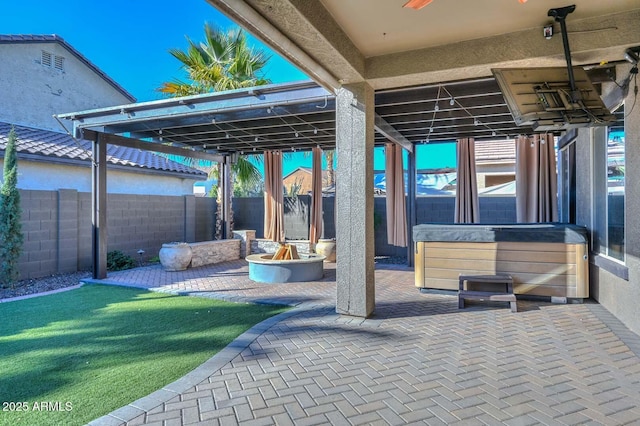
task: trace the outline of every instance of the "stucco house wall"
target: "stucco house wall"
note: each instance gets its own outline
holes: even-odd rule
[[[637,213],[640,209],[640,171],[640,108],[636,105],[633,90],[630,90],[625,101],[625,172],[625,261],[621,262],[604,255],[592,252],[590,262],[590,295],[605,307],[635,333],[640,334],[640,315],[639,311],[640,291],[640,217]],[[597,237],[595,228],[597,211],[602,211],[604,207],[596,203],[594,195],[594,157],[595,137],[601,137],[602,129],[579,129],[576,145],[576,209],[577,223],[588,227],[591,231],[592,240]],[[624,75],[629,66],[625,64],[623,70],[618,66],[619,75]]]
[[[311,172],[303,168],[300,167],[295,170],[283,178],[283,183],[285,190],[288,195],[291,191],[293,185],[300,185],[300,189],[298,190],[297,194],[307,194],[312,188],[312,176]]]
[[[70,136],[57,132],[14,125],[0,121],[0,168],[3,163],[2,158],[11,128],[15,131],[17,139],[18,167],[18,188],[26,190],[49,190],[70,189],[82,192],[91,192],[91,142],[74,140]],[[206,173],[172,161],[149,152],[123,147],[107,146],[107,192],[112,194],[179,195],[193,194],[193,185],[196,181],[206,179]]]
[[[134,98],[58,36],[27,36],[19,37],[0,36],[0,98],[0,121],[8,122],[61,132],[64,128],[51,116],[55,114],[132,103]],[[51,54],[52,66],[42,63],[43,51]],[[56,57],[61,58],[61,70],[55,67]],[[38,37],[43,39],[38,43]]]
[[[59,164],[48,162],[44,164],[40,161],[31,161],[19,158],[18,179],[18,188],[26,190],[37,190],[56,191],[60,189],[71,189],[81,192],[91,192],[91,171],[88,164]],[[130,167],[122,168],[109,168],[107,175],[107,189],[109,194],[128,194],[177,196],[191,194],[193,190],[194,178],[181,175],[177,173],[173,176],[166,173],[156,173],[148,169],[137,172]],[[3,160],[0,158],[0,170],[3,166]]]
[[[9,127],[13,124],[18,134],[19,188],[27,190],[47,190],[70,189],[82,192],[91,192],[90,143],[74,141],[66,135],[65,129],[53,118],[54,114],[126,104],[135,102],[135,98],[61,37],[56,35],[0,35],[0,124],[0,154],[4,148]],[[193,194],[193,182],[205,179],[182,167],[157,158],[153,154],[126,148],[113,148],[108,155],[107,191],[114,194],[175,195]]]
[[[18,166],[18,184],[22,197],[23,252],[19,262],[21,279],[38,277],[87,269],[91,267],[91,142],[72,140],[52,114],[126,104],[136,101],[133,97],[59,36],[18,35],[14,36],[0,35],[0,171],[10,128],[14,128],[17,136]],[[110,236],[108,250],[121,250],[137,259],[147,259],[156,255],[163,242],[179,240],[211,240],[215,203],[194,201],[193,183],[206,178],[206,174],[145,151],[123,147],[107,146],[107,182]],[[137,254],[140,249],[146,251],[142,258]]]

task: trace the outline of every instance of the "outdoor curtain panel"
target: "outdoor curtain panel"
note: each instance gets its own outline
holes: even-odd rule
[[[264,237],[272,241],[280,242],[284,242],[285,238],[284,225],[284,194],[282,170],[282,155],[281,151],[264,151],[264,158],[265,194],[264,204],[265,208],[264,221]]]
[[[387,232],[388,244],[403,247],[407,247],[407,233],[406,210],[403,165],[403,152],[401,146],[393,143],[387,143],[385,146],[385,164],[386,198]]]
[[[556,161],[553,136],[549,134],[541,134],[530,137],[524,136],[519,136],[516,141],[516,208],[517,222],[523,223],[554,222],[558,220],[557,201],[557,188]]]
[[[309,235],[310,243],[316,244],[322,233],[322,225],[323,227],[322,217],[322,150],[318,147],[312,149],[312,183],[310,228]]]
[[[479,206],[477,184],[475,158],[475,143],[473,138],[466,138],[457,140],[457,176],[455,214],[454,223],[479,223]]]

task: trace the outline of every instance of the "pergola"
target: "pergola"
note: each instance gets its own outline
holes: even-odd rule
[[[106,145],[111,144],[223,163],[223,175],[220,180],[223,191],[223,237],[228,237],[231,219],[229,206],[231,194],[230,166],[238,155],[257,154],[271,150],[308,151],[317,146],[324,150],[336,148],[336,96],[312,81],[303,81],[124,105],[57,115],[62,119],[72,120],[74,137],[93,141],[93,266],[94,278],[106,277]],[[519,134],[532,132],[532,128],[517,126],[494,77],[379,91],[375,95],[375,126],[374,145],[381,146],[388,142],[397,143],[409,152],[408,219],[408,259],[412,263],[411,227],[415,224],[415,161],[414,146],[418,144],[448,142],[464,137],[492,140],[513,138]],[[609,79],[610,68],[598,68],[591,72],[592,80]],[[354,108],[362,108],[355,101]]]
[[[336,148],[336,96],[312,81],[304,81],[125,105],[57,115],[62,119],[72,120],[74,137],[93,141],[93,221],[94,225],[93,252],[94,278],[106,278],[106,157],[105,145],[110,144],[218,162],[224,164],[221,182],[223,189],[223,238],[229,235],[230,166],[238,155],[257,154],[270,150],[307,151],[315,147],[326,150]],[[512,137],[523,130],[515,124],[494,79],[477,80],[386,91],[376,94],[375,145],[395,142],[412,154],[415,144],[453,140],[461,135],[482,139]],[[409,212],[415,214],[412,208],[416,185],[409,185]],[[416,164],[411,154],[411,165]],[[409,227],[415,223],[409,219]]]

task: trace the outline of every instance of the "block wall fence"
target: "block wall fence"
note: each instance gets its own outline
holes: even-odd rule
[[[56,191],[21,190],[22,226],[24,237],[23,253],[19,262],[21,280],[91,269],[91,194],[68,189],[61,189]],[[120,250],[136,259],[147,260],[157,255],[163,243],[175,241],[198,242],[212,240],[214,236],[216,199],[191,196],[156,196],[109,194],[107,217],[108,234],[107,251]],[[307,239],[310,214],[310,196],[300,196],[285,199],[285,230],[287,239]],[[257,238],[263,238],[263,214],[264,204],[262,198],[233,198],[234,226],[236,230],[255,229]],[[455,197],[418,197],[417,202],[417,223],[452,223]],[[502,196],[480,197],[481,219],[483,223],[515,223],[515,197]],[[376,197],[374,206],[376,255],[395,256],[406,256],[408,249],[389,245],[386,241],[386,206],[384,197]],[[323,238],[335,238],[334,216],[336,199],[327,196],[323,201]],[[138,256],[138,250],[144,250],[144,256]]]

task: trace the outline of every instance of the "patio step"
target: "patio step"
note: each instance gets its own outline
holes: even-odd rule
[[[516,298],[513,292],[513,278],[509,275],[504,275],[498,274],[496,275],[459,275],[459,281],[458,300],[460,309],[464,308],[466,299],[489,301],[498,301],[509,302],[510,306],[511,312],[517,312],[517,307]],[[503,285],[506,291],[481,291],[465,289],[465,283],[481,283],[494,285]]]

